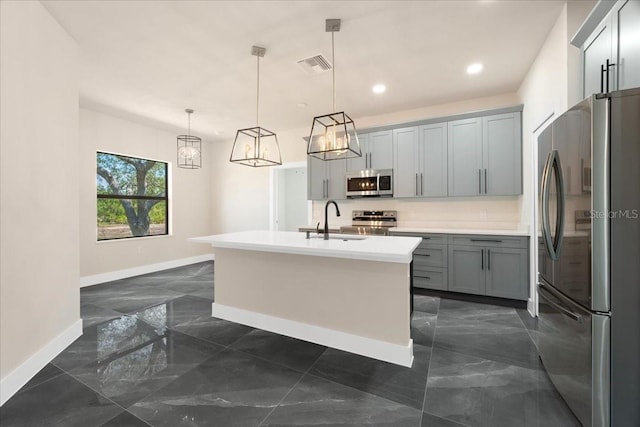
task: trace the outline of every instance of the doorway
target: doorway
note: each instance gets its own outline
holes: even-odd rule
[[[306,226],[311,223],[312,206],[312,202],[307,199],[307,166],[306,162],[296,162],[282,165],[271,169],[270,176],[271,186],[270,219],[270,229],[280,231],[298,231],[299,227]]]

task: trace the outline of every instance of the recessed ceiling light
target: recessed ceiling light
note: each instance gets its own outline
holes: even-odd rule
[[[305,108],[309,105],[308,104],[304,102],[301,102],[297,104],[297,107],[301,108]]]
[[[385,92],[386,90],[386,86],[383,84],[375,84],[372,89],[373,93],[377,94],[381,94]]]
[[[468,74],[476,74],[480,73],[483,69],[483,64],[479,63],[474,63],[470,65],[469,65],[466,70]]]

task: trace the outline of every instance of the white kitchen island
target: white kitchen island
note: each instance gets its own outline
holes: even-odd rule
[[[212,313],[215,317],[405,366],[411,366],[413,359],[413,345],[410,333],[410,266],[413,250],[420,244],[421,238],[407,237],[333,235],[329,241],[313,234],[309,240],[300,232],[247,231],[194,238],[190,241],[212,244],[215,255],[215,287]]]

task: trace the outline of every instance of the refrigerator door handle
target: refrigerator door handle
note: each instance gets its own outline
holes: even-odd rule
[[[549,153],[543,170],[540,189],[541,215],[541,230],[545,248],[550,257],[552,255],[553,245],[548,231],[550,227],[549,209],[549,198],[548,191],[550,166],[551,157],[551,153]]]
[[[548,296],[552,294],[545,289],[542,285],[538,285],[538,293],[541,298],[547,303],[559,311],[564,315],[579,323],[583,323],[583,317],[579,314],[575,313],[555,302]]]
[[[563,238],[565,205],[563,175],[558,150],[552,150],[549,155],[544,169],[541,189],[542,207],[542,233],[547,251],[552,260],[556,261],[559,259]],[[550,229],[549,194],[550,176],[554,172],[557,189],[558,204],[557,205],[557,217],[555,229],[555,238],[551,238]]]

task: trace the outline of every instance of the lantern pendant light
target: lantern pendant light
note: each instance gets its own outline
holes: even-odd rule
[[[251,54],[257,57],[257,87],[256,110],[256,126],[251,128],[241,129],[237,131],[230,159],[230,162],[237,163],[253,167],[273,166],[282,164],[281,159],[279,146],[276,134],[259,126],[259,96],[260,82],[259,78],[260,72],[260,58],[265,56],[266,48],[256,46],[252,46]]]
[[[354,122],[345,112],[336,112],[335,66],[335,55],[334,36],[335,32],[339,32],[341,21],[340,19],[326,19],[326,32],[331,32],[332,42],[332,53],[333,107],[333,113],[315,117],[312,126],[307,147],[307,154],[322,160],[334,160],[361,157],[361,150]]]
[[[190,118],[194,111],[193,109],[185,109],[185,111],[188,115],[188,131],[187,135],[178,135],[177,140],[177,166],[181,168],[194,169],[201,167],[201,138],[194,136],[190,134]]]

